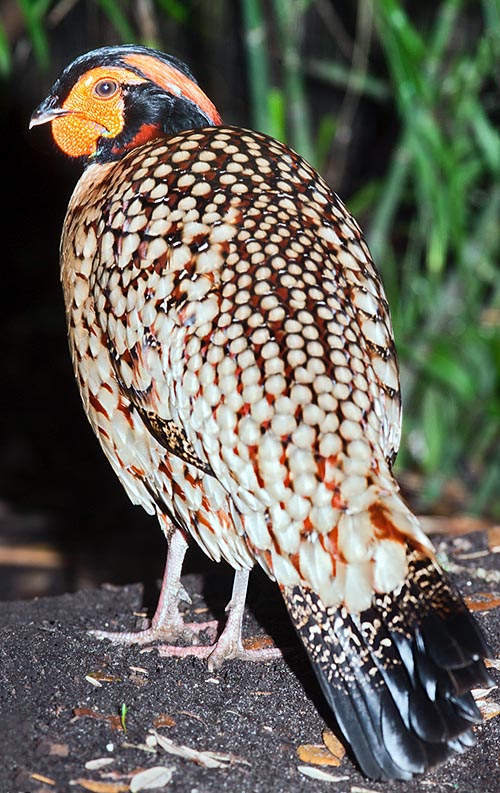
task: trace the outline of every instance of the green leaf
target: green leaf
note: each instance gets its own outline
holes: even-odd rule
[[[9,74],[11,67],[11,62],[10,45],[2,22],[0,19],[0,75],[5,77]]]
[[[474,398],[477,392],[477,386],[474,374],[464,361],[461,361],[456,358],[452,349],[443,347],[436,347],[424,363],[423,370],[428,376],[444,386],[465,402]]]

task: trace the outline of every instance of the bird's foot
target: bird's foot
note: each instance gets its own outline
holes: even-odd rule
[[[138,631],[121,631],[91,630],[87,633],[100,641],[106,639],[115,644],[136,645],[148,645],[159,641],[166,642],[179,640],[193,642],[193,650],[201,633],[205,633],[214,641],[218,630],[218,621],[188,623],[179,619],[168,623],[156,624],[154,620],[149,628]]]
[[[245,661],[260,662],[270,661],[283,657],[281,650],[272,644],[266,637],[249,639],[245,643],[239,642],[234,642],[223,632],[218,641],[210,645],[193,645],[189,646],[167,645],[160,645],[157,650],[161,656],[166,657],[184,658],[189,656],[208,659],[208,670],[214,671],[221,667],[226,660],[236,659]]]

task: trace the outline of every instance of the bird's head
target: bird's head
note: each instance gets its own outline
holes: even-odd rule
[[[161,135],[177,133],[181,130],[218,125],[222,120],[213,104],[200,88],[187,66],[176,58],[146,47],[131,45],[100,48],[79,57],[67,67],[53,85],[48,96],[34,112],[29,127],[50,122],[54,139],[59,148],[70,157],[83,159],[88,162],[106,162],[118,159],[131,149]]]

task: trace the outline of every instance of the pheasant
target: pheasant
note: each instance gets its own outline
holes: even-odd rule
[[[131,500],[158,517],[169,546],[158,607],[149,629],[138,633],[97,632],[98,638],[139,643],[164,639],[163,654],[206,656],[214,668],[228,658],[270,659],[277,648],[245,649],[240,635],[249,572],[257,562],[278,586],[331,709],[364,774],[375,779],[409,779],[474,744],[472,726],[482,721],[470,689],[492,685],[482,660],[490,654],[480,629],[436,560],[433,547],[401,495],[391,469],[400,443],[401,412],[398,368],[390,315],[381,280],[357,222],[317,172],[289,147],[261,133],[226,125],[183,61],[153,49],[130,45],[101,48],[79,57],[64,70],[31,118],[31,126],[50,122],[54,141],[66,156],[81,159],[84,169],[69,203],[61,240],[61,271],[72,360],[85,411],[104,452]],[[224,559],[236,570],[226,627],[214,644],[185,646],[205,626],[183,624],[178,604],[188,597],[181,584],[182,562],[191,537],[215,562]]]

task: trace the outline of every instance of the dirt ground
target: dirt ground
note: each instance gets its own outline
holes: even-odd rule
[[[284,659],[257,665],[229,661],[218,673],[210,673],[203,659],[161,659],[155,649],[118,647],[88,637],[86,630],[106,626],[121,629],[137,628],[144,603],[141,584],[123,587],[103,586],[60,596],[0,603],[0,793],[60,793],[86,791],[109,793],[141,789],[139,772],[155,767],[164,768],[165,789],[183,793],[208,793],[226,791],[241,793],[297,793],[304,791],[335,791],[339,793],[361,793],[365,791],[496,793],[500,791],[500,718],[495,704],[500,698],[494,688],[481,703],[489,718],[476,729],[477,746],[420,779],[407,783],[375,783],[364,778],[346,753],[339,761],[325,749],[322,737],[328,718],[320,693],[273,585],[257,570],[252,577],[245,629],[246,635],[269,634],[281,648],[286,648]],[[486,531],[477,531],[466,535],[433,537],[442,559],[476,613],[497,660],[500,655],[500,553],[494,553]],[[184,582],[193,599],[190,611],[193,619],[221,618],[231,585],[230,571],[212,564],[205,573],[187,575]],[[318,765],[307,744],[321,744],[320,759],[328,755],[331,765]],[[491,668],[496,683],[500,680],[499,671]]]

